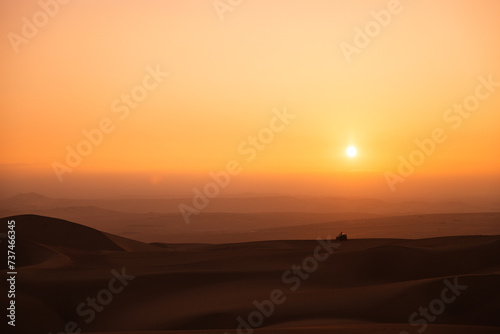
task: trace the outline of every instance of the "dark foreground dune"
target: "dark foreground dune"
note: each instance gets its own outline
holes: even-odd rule
[[[412,240],[400,239],[354,239],[338,244],[326,241],[327,235],[320,236],[323,240],[266,241],[216,245],[204,244],[147,244],[104,233],[84,226],[61,220],[31,215],[13,216],[16,221],[18,269],[17,284],[17,324],[15,333],[71,333],[79,330],[83,333],[186,333],[365,333],[500,333],[500,236],[463,236]],[[6,269],[3,261],[2,270],[5,276]],[[2,296],[7,293],[2,285]]]

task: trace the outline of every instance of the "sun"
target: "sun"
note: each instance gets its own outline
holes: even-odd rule
[[[351,145],[352,146],[347,147],[346,152],[347,156],[351,157],[351,158],[356,156],[357,155],[357,151],[356,147]]]

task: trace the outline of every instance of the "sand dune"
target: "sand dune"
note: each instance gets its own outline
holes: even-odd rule
[[[41,244],[64,248],[68,248],[84,250],[107,250],[118,251],[123,250],[110,240],[101,232],[88,227],[59,219],[33,215],[23,215],[19,221],[16,218],[16,232],[21,235],[23,240],[34,242]]]
[[[313,239],[317,236],[346,231],[354,238],[427,238],[443,236],[476,235],[500,235],[500,206],[492,200],[483,203],[469,204],[457,202],[430,203],[422,202],[408,202],[391,203],[378,200],[355,198],[330,198],[318,199],[286,197],[260,197],[220,198],[198,215],[192,217],[190,224],[186,224],[177,206],[183,199],[122,200],[86,200],[54,199],[34,193],[20,194],[5,200],[0,200],[0,215],[7,216],[28,213],[58,218],[81,224],[111,234],[148,243],[157,242],[180,243],[223,243],[274,240]]]
[[[208,244],[148,244],[108,234],[70,222],[40,216],[24,215],[16,217],[19,253],[29,261],[19,266],[18,318],[31,321],[19,321],[18,333],[60,333],[69,321],[73,321],[86,333],[219,333],[237,333],[238,317],[245,319],[257,308],[253,303],[268,300],[272,291],[280,289],[287,300],[278,305],[256,333],[388,333],[404,331],[415,334],[420,325],[411,326],[408,322],[410,315],[440,296],[447,280],[467,287],[426,329],[426,333],[497,333],[500,327],[499,314],[500,297],[500,236],[467,236],[409,240],[399,239],[355,239],[344,242],[305,279],[297,280],[297,275],[290,271],[293,265],[302,265],[305,259],[314,255],[319,243],[315,240],[283,240],[212,245]],[[112,301],[89,322],[76,309],[89,298],[98,296],[114,276],[113,270],[135,276],[120,293],[112,295]],[[329,253],[324,246],[317,254],[324,257]]]
[[[219,243],[293,239],[313,239],[317,236],[347,230],[354,238],[424,238],[459,235],[500,235],[500,212],[472,213],[421,214],[384,216],[367,213],[323,213],[291,212],[235,213],[201,213],[188,226],[179,213],[127,213],[92,207],[63,207],[54,209],[32,210],[32,213],[72,221],[108,233],[145,242],[194,243]]]

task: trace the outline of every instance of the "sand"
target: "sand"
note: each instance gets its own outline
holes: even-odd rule
[[[275,304],[269,317],[263,315],[263,323],[255,333],[399,333],[403,331],[416,334],[423,324],[410,325],[407,320],[415,312],[441,297],[442,290],[447,287],[445,280],[467,287],[428,325],[424,333],[500,333],[500,236],[465,236],[417,239],[354,239],[343,242],[331,253],[316,240],[282,240],[218,244],[149,244],[113,235],[67,221],[32,215],[15,216],[20,260],[18,267],[18,333],[63,333],[65,325],[72,320],[84,333],[238,333],[238,316],[248,322],[248,316],[257,310],[256,305],[272,299],[272,291],[282,291],[283,303]],[[134,276],[120,292],[112,295],[112,300],[87,324],[76,308],[89,297],[97,297],[113,277],[112,270]],[[290,271],[294,265],[307,265],[310,270],[306,279]],[[316,261],[317,269],[304,259],[314,258],[314,254],[327,259]],[[249,333],[255,329],[250,325],[250,329],[241,329],[240,333]],[[317,235],[325,240],[328,235]]]

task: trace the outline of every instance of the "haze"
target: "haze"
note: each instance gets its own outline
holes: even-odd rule
[[[499,125],[500,87],[491,93],[470,116],[447,121],[442,118],[446,111],[475,92],[481,77],[500,82],[500,20],[500,2],[483,0],[468,3],[449,1],[401,1],[402,11],[348,63],[340,47],[342,42],[353,44],[356,26],[362,28],[373,18],[369,13],[387,8],[388,1],[272,1],[255,0],[244,2],[220,18],[210,1],[143,1],[139,7],[136,1],[74,1],[66,5],[27,43],[19,45],[16,53],[9,38],[2,39],[0,88],[4,94],[0,102],[1,197],[7,197],[22,192],[35,192],[58,197],[142,197],[187,196],[211,180],[208,173],[224,170],[228,161],[239,160],[242,170],[221,193],[223,197],[238,194],[275,194],[320,196],[417,197],[430,198],[478,196],[498,198],[500,186]],[[444,128],[447,137],[404,182],[398,182],[393,193],[383,173],[397,171],[400,156],[407,158],[417,147],[414,141],[431,138],[434,128]],[[112,120],[115,127],[71,173],[64,173],[61,183],[52,166],[55,161],[65,165],[68,145],[74,149],[85,137],[81,131],[96,129],[106,117]],[[268,126],[274,111],[285,109],[295,117],[249,163],[237,147]],[[122,121],[111,104],[142,83],[148,68],[168,73]],[[2,2],[0,28],[3,33],[21,33],[23,15],[29,17],[41,9],[36,1]],[[359,154],[350,160],[344,150],[354,144]]]

